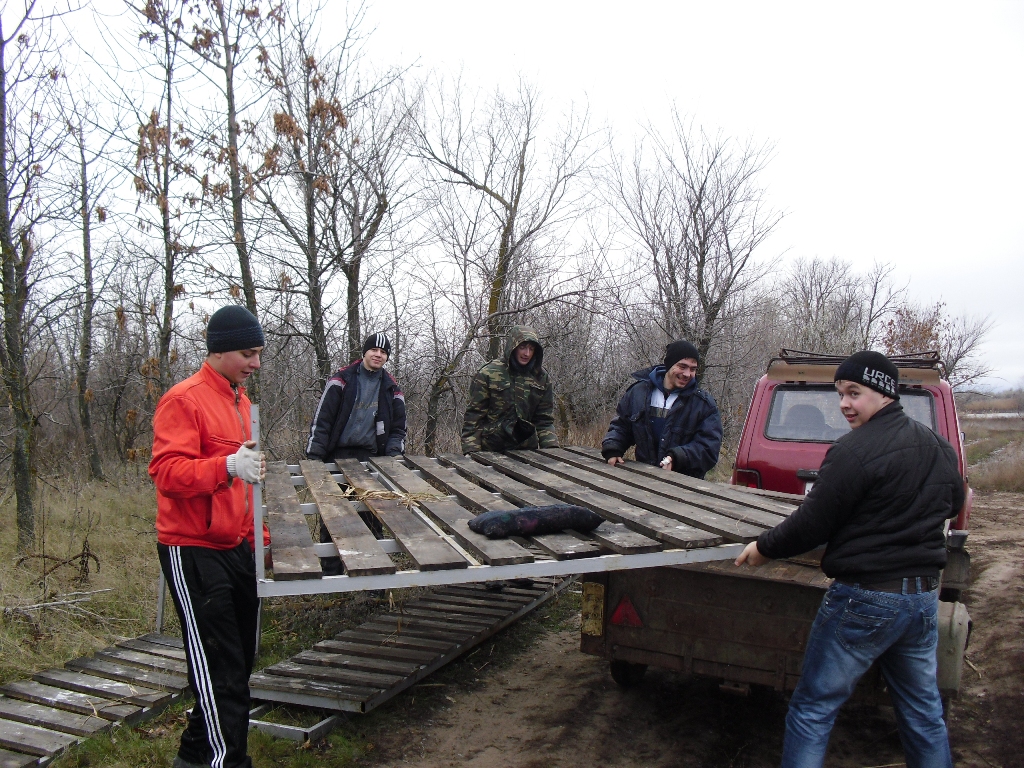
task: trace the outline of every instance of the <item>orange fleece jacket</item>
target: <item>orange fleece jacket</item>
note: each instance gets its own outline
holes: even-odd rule
[[[224,550],[234,548],[245,538],[253,545],[253,496],[251,487],[244,481],[228,476],[226,457],[236,452],[243,442],[251,439],[250,402],[241,387],[235,389],[205,361],[197,373],[171,388],[159,401],[154,417],[154,440],[149,472],[156,485],[158,505],[156,523],[159,543],[171,546],[196,546]]]

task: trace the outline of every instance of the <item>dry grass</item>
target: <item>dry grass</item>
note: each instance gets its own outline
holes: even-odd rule
[[[974,489],[988,491],[1024,491],[1024,419],[999,419],[973,420],[967,417],[963,422],[970,481]]]
[[[17,535],[14,498],[7,498],[0,508],[0,603],[4,615],[0,627],[0,683],[52,666],[62,666],[65,661],[110,644],[116,640],[153,630],[155,615],[156,586],[159,570],[155,544],[155,495],[147,477],[132,475],[116,483],[84,483],[73,478],[41,478],[37,503],[36,547],[27,560],[16,552]],[[83,569],[81,555],[86,541],[91,555]],[[48,602],[58,605],[36,608],[27,607]]]

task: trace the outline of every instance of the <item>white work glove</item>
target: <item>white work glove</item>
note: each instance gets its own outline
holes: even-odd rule
[[[239,478],[249,483],[253,484],[261,482],[265,473],[265,468],[262,453],[253,449],[255,441],[248,441],[240,447],[236,453],[227,457],[227,469],[230,476]]]

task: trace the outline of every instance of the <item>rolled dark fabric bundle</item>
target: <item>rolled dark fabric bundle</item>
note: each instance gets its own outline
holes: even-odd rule
[[[514,510],[484,512],[468,522],[470,530],[491,538],[504,538],[512,535],[527,536],[558,532],[569,529],[587,533],[599,526],[603,520],[601,516],[587,508],[575,505],[558,504],[542,507],[524,507]]]

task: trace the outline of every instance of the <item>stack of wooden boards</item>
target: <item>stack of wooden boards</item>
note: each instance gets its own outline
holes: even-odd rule
[[[394,586],[469,582],[508,577],[509,568],[491,576],[487,568],[518,565],[517,575],[530,576],[536,550],[557,561],[675,551],[710,550],[726,543],[745,543],[781,521],[794,509],[793,504],[633,462],[611,468],[595,449],[569,448],[494,454],[386,457],[372,458],[367,467],[354,460],[337,461],[337,474],[320,461],[305,461],[291,468],[283,462],[271,463],[264,488],[267,520],[272,536],[273,582],[334,579],[332,586],[308,585],[309,593],[379,587],[358,585],[361,577],[447,571],[449,576],[420,581],[395,582]],[[573,531],[517,539],[488,539],[469,530],[468,521],[481,512],[562,503],[588,506],[606,521],[587,535]],[[336,548],[344,568],[345,583],[324,575],[319,557],[325,550],[312,540],[306,515],[316,515]],[[393,539],[377,540],[357,511],[358,501],[393,535]],[[285,592],[263,587],[261,595],[300,594],[308,589],[295,584]],[[731,550],[679,559],[674,562],[732,557]],[[636,558],[635,565],[620,561],[614,568],[660,565]],[[305,488],[312,502],[301,503],[295,488]],[[558,574],[578,572],[568,563]],[[407,557],[397,562],[391,555],[398,551]],[[555,575],[551,569],[535,572]]]
[[[64,669],[53,669],[38,673],[30,680],[14,681],[0,687],[0,768],[24,768],[53,758],[81,739],[108,731],[116,723],[132,724],[149,718],[183,695],[187,687],[185,656],[180,638],[150,634],[106,648],[92,655],[67,662]]]

